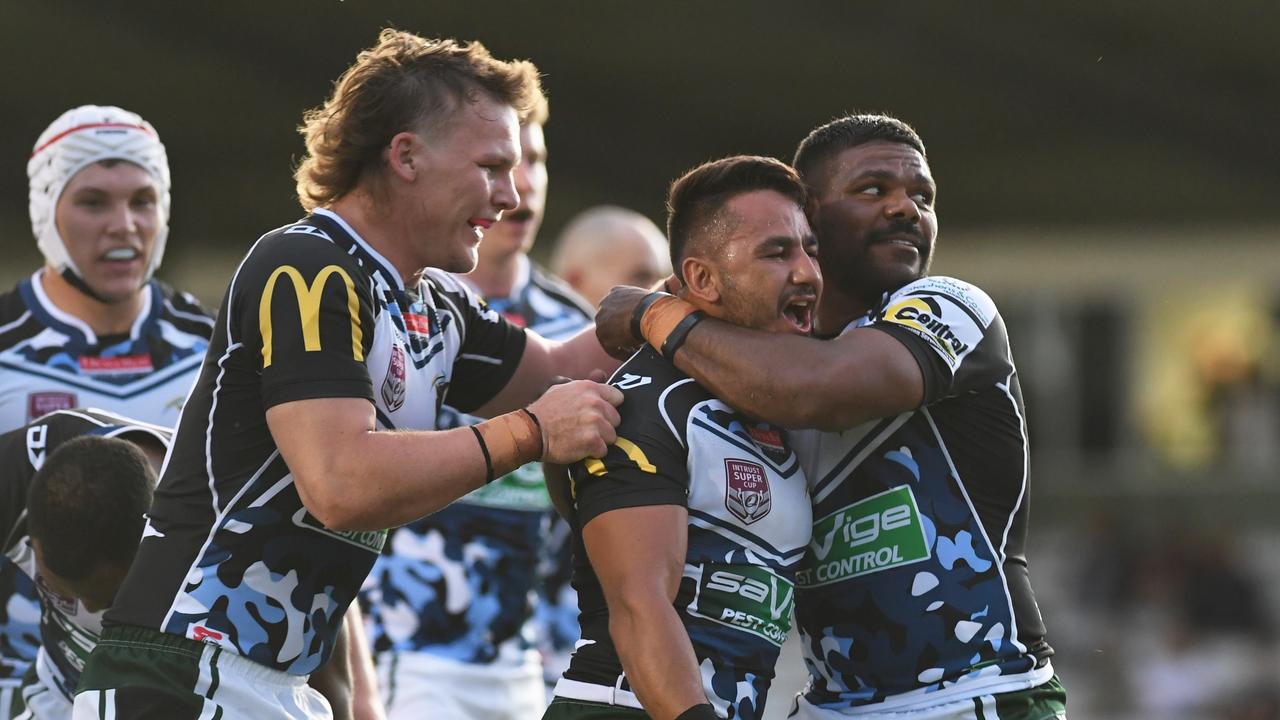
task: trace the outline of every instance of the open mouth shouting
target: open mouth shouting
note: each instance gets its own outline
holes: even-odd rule
[[[780,314],[798,334],[809,334],[813,326],[813,315],[816,304],[816,296],[810,293],[797,293],[787,298],[783,303]]]

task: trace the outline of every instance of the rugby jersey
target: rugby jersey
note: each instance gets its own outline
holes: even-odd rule
[[[749,419],[717,399],[646,345],[616,372],[610,383],[624,392],[618,438],[602,460],[588,460],[573,466],[575,557],[574,584],[579,594],[582,640],[555,692],[558,697],[597,701],[610,696],[616,704],[638,707],[608,630],[609,612],[602,588],[586,554],[580,530],[596,516],[613,509],[658,505],[682,505],[688,509],[688,542],[682,577],[674,605],[688,631],[706,695],[719,717],[756,720],[762,716],[779,652],[791,626],[795,575],[809,539],[811,514],[804,473],[783,432],[769,424]]]
[[[197,375],[214,321],[193,297],[152,279],[143,290],[144,304],[129,334],[98,336],[81,320],[55,307],[43,290],[41,269],[0,297],[0,432],[16,429],[49,412],[85,406],[104,407],[151,423],[172,426]],[[38,648],[38,609],[36,590],[27,577],[9,562],[0,557],[0,678],[21,677]]]
[[[1034,686],[1051,678],[1050,649],[1031,587],[1025,550],[1028,515],[1028,452],[1022,396],[1003,321],[989,296],[973,285],[948,277],[925,277],[888,294],[878,308],[849,326],[881,330],[900,340],[917,360],[925,379],[923,407],[836,433],[805,432],[792,435],[812,489],[814,525],[811,545],[797,576],[797,617],[811,679],[805,697],[816,706],[851,712],[905,710]]]
[[[395,268],[334,212],[318,208],[311,216],[262,236],[251,248],[230,282],[200,376],[182,415],[135,563],[105,621],[142,626],[212,644],[290,674],[307,675],[329,658],[342,617],[384,545],[387,531],[341,532],[328,529],[306,510],[266,423],[266,409],[285,402],[317,398],[362,398],[374,404],[380,429],[433,429],[444,399],[465,412],[476,409],[496,395],[512,376],[525,347],[525,332],[505,321],[453,276],[428,269],[414,286],[405,287]],[[427,472],[425,468],[405,468],[406,473]]]
[[[429,516],[392,531],[386,547],[360,593],[374,651],[421,652],[464,663],[538,664],[541,658],[532,646],[539,635],[550,649],[571,648],[576,638],[576,603],[559,585],[551,589],[538,581],[557,578],[555,571],[565,553],[549,544],[553,524],[564,524],[552,509],[539,462],[529,463]],[[485,297],[488,307],[514,324],[554,340],[567,339],[591,322],[592,311],[565,284],[546,274],[521,255],[519,278],[506,298]],[[439,428],[446,429],[481,421],[446,405],[438,418]],[[538,606],[543,624],[539,629],[529,625],[536,587],[543,591]],[[567,613],[573,632],[565,632]]]
[[[101,632],[102,611],[90,613],[78,600],[58,595],[41,582],[33,551],[28,542],[26,517],[27,493],[32,479],[48,457],[65,442],[84,435],[128,438],[141,433],[166,447],[171,435],[170,430],[95,409],[77,409],[51,413],[22,428],[0,435],[0,538],[3,542],[3,553],[38,590],[40,611],[40,645],[35,676],[28,674],[26,682],[45,682],[70,701],[82,669]]]

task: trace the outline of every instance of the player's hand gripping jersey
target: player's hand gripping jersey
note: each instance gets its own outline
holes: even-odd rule
[[[386,531],[338,532],[327,529],[306,510],[267,425],[265,410],[280,403],[313,398],[359,397],[375,404],[379,428],[434,429],[442,401],[468,411],[483,405],[506,384],[523,352],[525,337],[447,274],[428,270],[416,286],[404,287],[399,274],[337,215],[318,208],[311,217],[263,236],[252,248],[231,281],[200,378],[183,413],[135,564],[106,618],[109,623],[131,624],[217,645],[273,668],[298,675],[311,673],[329,657],[342,616],[385,543]]]
[[[27,493],[32,479],[47,457],[65,442],[81,436],[124,437],[138,433],[149,435],[167,446],[170,436],[170,431],[98,410],[55,411],[26,426],[0,436],[0,537],[3,541],[3,552],[39,590],[41,610],[40,646],[33,671],[26,673],[23,694],[32,705],[39,702],[30,699],[36,685],[43,692],[55,692],[61,695],[60,706],[67,711],[82,669],[101,632],[102,612],[89,613],[79,601],[56,594],[40,581],[33,550],[28,542],[26,522]]]
[[[915,356],[924,375],[925,400],[920,409],[837,433],[808,433],[796,442],[809,479],[814,505],[813,537],[797,580],[797,617],[812,678],[806,697],[816,706],[838,708],[875,704],[883,711],[1026,688],[1048,681],[1052,674],[1044,627],[1032,593],[1024,551],[1028,508],[1028,461],[1022,397],[1003,322],[989,296],[970,284],[944,277],[927,277],[906,285],[888,297],[880,309],[850,326],[873,326],[898,338]]]
[[[688,632],[701,670],[705,694],[721,717],[753,720],[761,716],[781,645],[790,629],[795,574],[809,538],[810,506],[802,468],[780,429],[740,416],[646,346],[619,369],[610,382],[625,393],[617,439],[604,458],[574,465],[575,531],[575,585],[579,593],[582,641],[556,691],[557,696],[640,706],[632,694],[610,636],[606,600],[582,544],[581,527],[608,510],[655,505],[682,505],[688,507],[688,541],[683,576],[674,604]]]

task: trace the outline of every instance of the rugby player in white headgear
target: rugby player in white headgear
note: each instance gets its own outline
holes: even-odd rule
[[[93,300],[106,305],[137,304],[141,289],[161,262],[168,230],[170,199],[170,175],[165,149],[153,127],[136,114],[117,107],[85,105],[63,113],[39,136],[28,164],[30,216],[37,242],[51,271],[45,288],[54,296],[60,279]]]

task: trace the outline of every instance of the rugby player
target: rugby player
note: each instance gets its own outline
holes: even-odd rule
[[[667,241],[661,230],[645,216],[630,209],[608,205],[587,208],[571,219],[558,238],[551,261],[552,270],[595,308],[611,288],[618,285],[652,287],[672,272]]]
[[[1028,451],[1022,398],[1003,320],[987,293],[959,279],[928,276],[937,233],[936,190],[921,139],[909,125],[887,116],[854,115],[817,128],[800,145],[794,162],[810,190],[809,218],[821,243],[820,262],[827,283],[817,322],[818,332],[839,337],[829,340],[770,335],[709,319],[693,321],[674,363],[734,406],[784,426],[823,430],[795,440],[812,488],[814,527],[810,550],[797,577],[796,615],[811,676],[795,716],[803,718],[1009,718],[1041,720],[1065,715],[1065,691],[1053,672],[1045,628],[1032,593],[1025,550],[1028,522]],[[635,289],[615,292],[597,318],[610,347],[628,343],[630,316],[643,293]],[[650,301],[641,326],[649,343],[661,347],[671,330],[648,320],[690,310],[682,300],[668,297]]]
[[[0,432],[16,429],[49,412],[84,405],[106,407],[149,422],[172,426],[197,374],[214,322],[194,298],[153,279],[166,247],[170,206],[170,174],[165,149],[153,127],[138,115],[117,107],[84,105],[64,112],[39,135],[27,166],[31,225],[46,264],[0,298]],[[0,557],[0,718],[8,717],[7,704],[37,651],[39,613],[36,590],[14,565]]]
[[[82,667],[101,630],[102,611],[109,606],[135,554],[157,474],[170,436],[168,430],[95,410],[63,410],[45,416],[22,428],[0,435],[0,531],[4,555],[39,588],[41,645],[11,710],[13,718],[62,720],[71,716],[73,692]]]
[[[233,717],[330,717],[330,708],[304,681],[331,654],[340,620],[385,542],[387,528],[411,522],[532,460],[567,462],[603,454],[613,438],[621,392],[586,380],[546,388],[556,375],[579,377],[613,366],[589,330],[559,344],[508,323],[448,273],[470,271],[484,231],[519,203],[511,175],[519,159],[518,123],[542,92],[531,64],[495,60],[484,47],[387,30],[339,79],[329,100],[303,118],[308,154],[296,171],[300,202],[311,214],[260,237],[236,270],[219,312],[210,352],[183,412],[137,557],[105,619],[104,634],[84,670],[76,699],[76,717],[196,717],[204,713]],[[435,432],[437,411],[445,399],[458,410],[492,418],[478,425]]]
[[[540,463],[532,462],[519,468],[437,512],[392,531],[387,539],[391,552],[379,557],[362,590],[361,600],[366,609],[389,718],[444,717],[483,720],[538,718],[546,707],[547,695],[542,658],[534,638],[548,631],[530,622],[533,596],[544,621],[568,613],[576,632],[576,604],[571,593],[545,599],[540,574],[550,575],[551,538],[567,538],[568,532],[552,532],[552,522],[565,525],[552,510]],[[590,324],[593,311],[564,284],[535,265],[528,256],[543,218],[548,180],[544,131],[549,109],[542,99],[520,127],[520,159],[513,172],[520,203],[485,233],[474,272],[456,277],[484,297],[490,309],[548,339],[563,340]],[[482,422],[445,405],[437,422],[441,429]],[[577,636],[560,639],[570,650]],[[554,669],[556,679],[565,666]]]
[[[683,330],[702,313],[766,333],[807,334],[822,282],[813,256],[817,246],[804,215],[805,190],[794,170],[772,158],[737,156],[701,165],[678,179],[670,190],[668,230],[673,265],[678,268],[692,315],[647,316],[646,321],[675,326],[664,348],[643,348],[617,371],[610,382],[625,393],[617,439],[604,458],[574,465],[573,519],[576,541],[574,582],[579,591],[583,637],[544,718],[733,718],[753,720],[761,717],[781,644],[789,631],[795,573],[809,539],[810,507],[801,466],[779,429],[725,404],[669,363]]]

